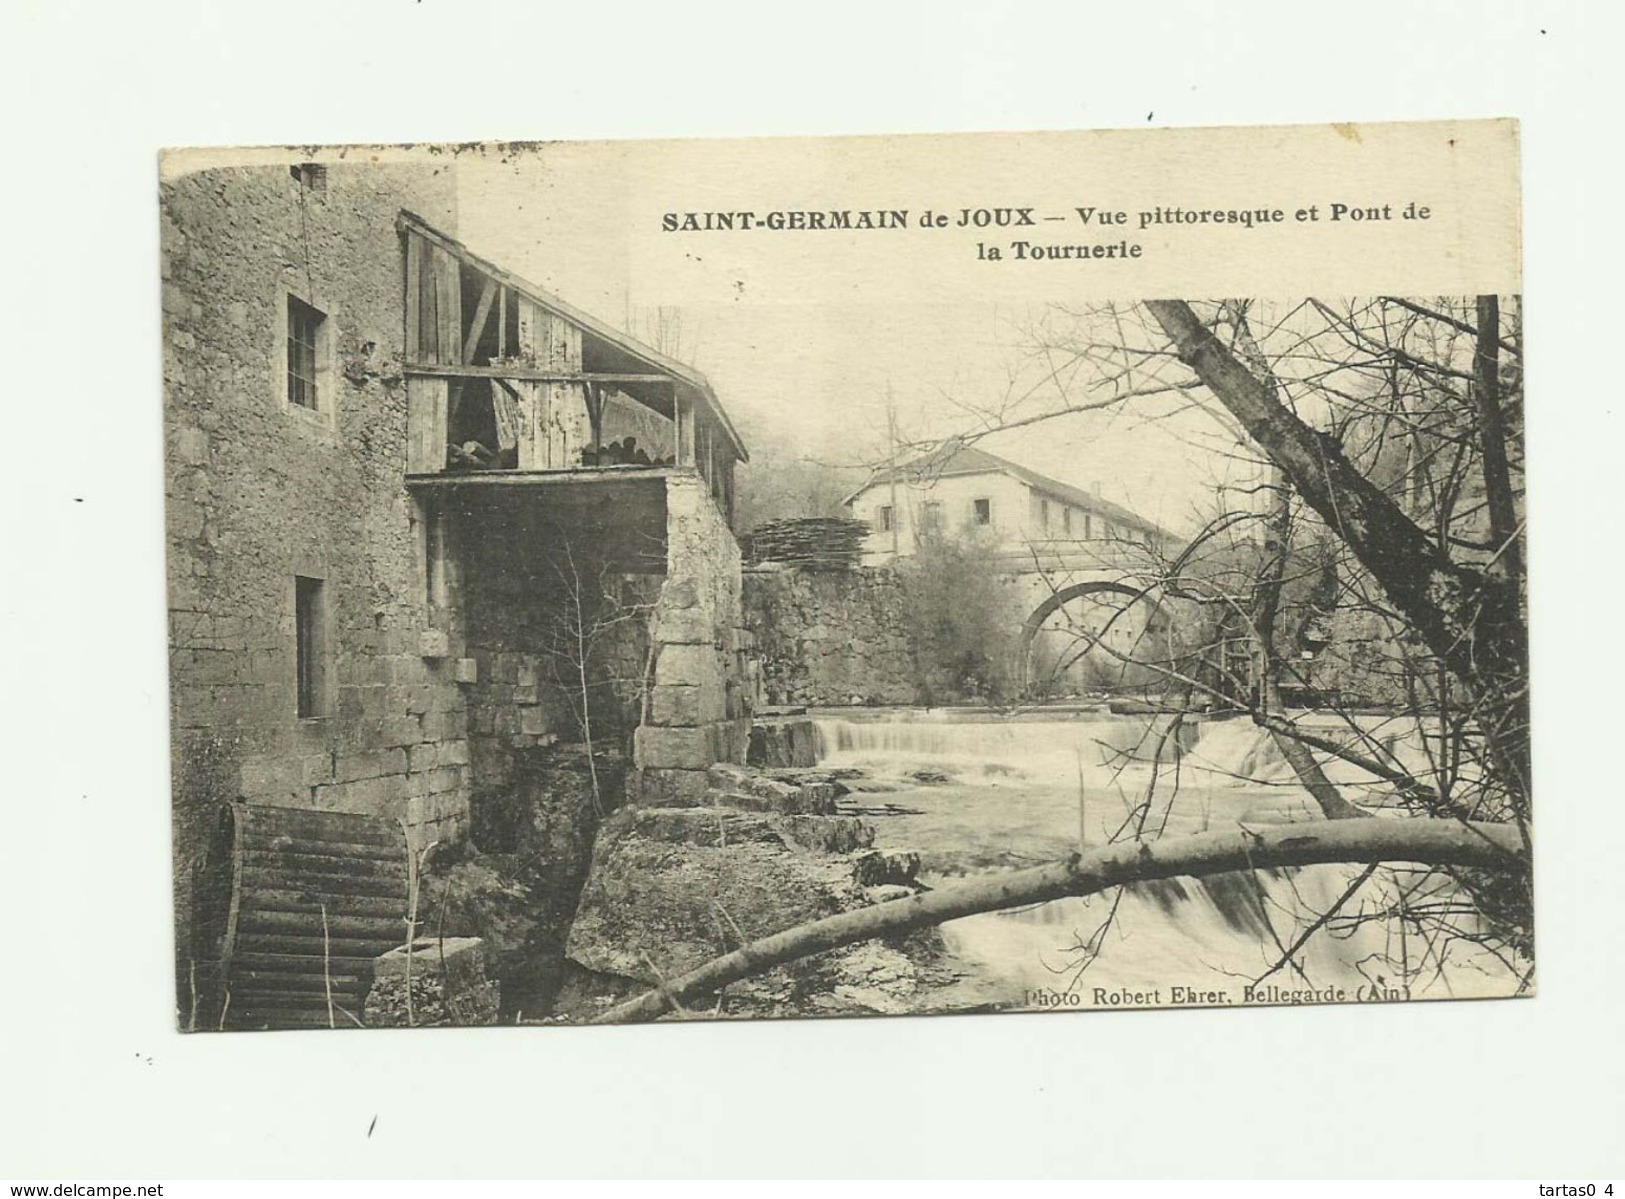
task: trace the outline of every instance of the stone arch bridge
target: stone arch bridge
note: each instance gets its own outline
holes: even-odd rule
[[[1076,552],[1034,552],[1001,556],[997,569],[1002,580],[1013,589],[1024,617],[1019,644],[1022,688],[1025,693],[1070,684],[1073,689],[1124,676],[1125,661],[1147,652],[1147,633],[1160,631],[1176,616],[1158,580],[1164,572],[1147,554]]]

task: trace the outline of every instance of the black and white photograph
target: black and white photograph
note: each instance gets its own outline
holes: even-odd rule
[[[780,300],[641,304],[622,282],[626,230],[573,196],[615,194],[624,164],[659,146],[600,156],[582,188],[530,146],[488,146],[215,165],[197,152],[167,158],[161,205],[178,1024],[188,1031],[565,1023],[1349,1003],[1528,996],[1535,990],[1524,553],[1523,306],[1518,294],[1318,296],[1106,301]],[[1171,227],[1257,236],[1271,226],[1441,222],[1425,204],[1328,202],[1309,209],[1234,206],[717,209],[661,212],[658,228],[695,260],[741,237],[804,248],[963,230],[990,269],[1088,272],[1132,264]]]

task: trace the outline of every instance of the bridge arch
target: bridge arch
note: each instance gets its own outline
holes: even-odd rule
[[[1146,589],[1114,581],[1098,580],[1080,582],[1052,590],[1033,610],[1024,621],[1019,648],[1022,691],[1025,695],[1032,687],[1031,664],[1033,646],[1046,620],[1073,600],[1095,594],[1119,594],[1130,598],[1130,604],[1144,600],[1154,609],[1161,607],[1156,598]]]

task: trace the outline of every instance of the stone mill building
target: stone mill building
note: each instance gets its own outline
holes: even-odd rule
[[[705,377],[468,250],[459,240],[454,156],[395,162],[275,162],[225,167],[166,158],[161,189],[165,446],[178,990],[181,1008],[209,1007],[210,967],[224,926],[238,918],[219,873],[232,854],[221,813],[257,809],[367,815],[404,826],[411,847],[466,839],[486,797],[500,793],[527,747],[593,738],[624,753],[628,791],[655,799],[702,789],[709,765],[744,759],[750,706],[740,608],[740,558],[731,527],[735,466],[747,453]]]

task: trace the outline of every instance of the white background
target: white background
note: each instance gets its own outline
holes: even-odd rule
[[[1602,1177],[1622,1166],[1622,803],[1618,746],[1619,341],[1617,195],[1620,17],[1611,5],[1470,3],[989,4],[623,5],[467,1],[76,4],[11,0],[4,12],[6,175],[4,565],[4,827],[0,882],[8,931],[0,976],[0,1177],[23,1179],[326,1176],[788,1175],[925,1174]],[[664,1027],[179,1037],[171,1011],[156,177],[159,145],[747,135],[1381,120],[1505,115],[1524,119],[1541,995],[1531,1002]]]

